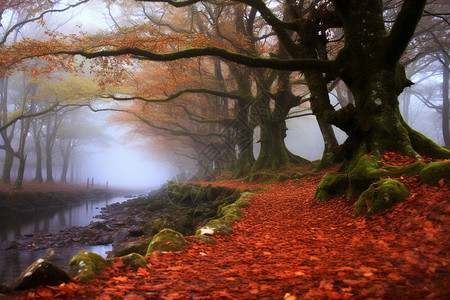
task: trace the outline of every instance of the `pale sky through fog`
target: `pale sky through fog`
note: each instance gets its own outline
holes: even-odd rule
[[[82,172],[84,179],[94,177],[94,183],[98,183],[104,186],[108,180],[109,186],[119,187],[140,188],[151,188],[163,184],[174,175],[174,170],[156,157],[151,154],[151,149],[146,150],[142,145],[145,143],[145,137],[130,137],[129,130],[131,129],[108,120],[109,113],[95,113],[95,126],[99,126],[104,129],[105,134],[111,138],[105,142],[110,143],[110,147],[101,147],[95,148],[85,155],[85,159],[82,166]]]

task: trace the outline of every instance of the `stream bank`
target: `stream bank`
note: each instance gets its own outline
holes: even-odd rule
[[[134,242],[143,240],[148,241],[163,228],[169,228],[180,232],[184,235],[193,235],[197,229],[216,217],[221,208],[235,201],[240,195],[239,190],[221,187],[203,186],[192,184],[168,184],[158,190],[152,192],[148,195],[109,205],[99,210],[100,214],[96,217],[99,221],[94,221],[86,226],[70,226],[53,233],[37,233],[19,236],[15,241],[5,241],[0,244],[0,253],[7,254],[17,254],[31,256],[37,259],[42,255],[64,269],[69,258],[58,255],[74,249],[82,250],[100,249],[101,253],[95,251],[105,257],[105,250],[109,257],[122,256]]]

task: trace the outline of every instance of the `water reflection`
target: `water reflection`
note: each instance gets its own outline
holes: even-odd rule
[[[86,201],[86,203],[68,207],[47,209],[33,212],[23,213],[0,217],[0,242],[8,240],[13,241],[19,236],[37,233],[55,233],[66,227],[75,226],[85,226],[95,219],[93,218],[100,213],[100,208],[110,204],[124,201],[124,197],[116,197],[106,200],[100,200]]]
[[[56,233],[66,227],[75,226],[86,226],[92,221],[97,220],[93,217],[100,213],[100,209],[110,204],[126,201],[127,199],[123,197],[114,197],[109,199],[86,201],[85,203],[68,207],[56,208],[49,209],[0,217],[0,243],[4,241],[15,241],[17,237],[37,233]],[[20,274],[27,267],[44,254],[44,250],[36,251],[22,251],[18,252],[0,251],[0,282],[10,282]],[[61,268],[66,269],[69,260],[81,250],[86,250],[95,252],[106,258],[105,252],[111,250],[111,245],[91,246],[54,249],[57,253],[55,257],[50,260]]]

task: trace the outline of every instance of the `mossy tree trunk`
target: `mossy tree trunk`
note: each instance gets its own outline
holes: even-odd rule
[[[342,127],[354,144],[358,146],[349,154],[351,159],[358,159],[357,154],[374,151],[375,155],[380,155],[385,150],[396,150],[407,154],[420,160],[419,153],[434,157],[449,157],[450,153],[410,128],[402,118],[399,109],[398,95],[402,92],[404,88],[412,84],[406,77],[403,66],[399,64],[400,58],[406,48],[420,18],[426,1],[413,1],[405,2],[389,35],[387,35],[384,24],[382,3],[377,0],[370,1],[335,1],[344,26],[346,44],[339,57],[345,67],[342,71],[341,77],[352,92],[355,100],[355,106],[344,107],[334,121]]]
[[[259,121],[260,131],[260,141],[261,146],[259,155],[252,169],[252,173],[263,169],[276,170],[285,168],[286,169],[290,168],[292,162],[307,162],[303,158],[296,156],[289,152],[284,142],[287,130],[286,121],[287,116],[291,108],[299,105],[301,98],[292,94],[289,78],[290,72],[279,72],[278,77],[278,85],[277,92],[269,96],[268,89],[269,84],[267,84],[266,89],[260,91],[259,98],[255,105]],[[270,98],[272,98],[274,101],[271,108]]]
[[[355,198],[371,184],[379,179],[383,172],[377,170],[382,165],[380,159],[383,152],[387,150],[402,152],[420,161],[422,155],[438,158],[450,158],[450,151],[436,144],[428,138],[410,128],[403,119],[399,110],[398,96],[404,88],[413,84],[406,77],[403,66],[398,63],[400,59],[414,33],[416,27],[421,17],[426,0],[405,1],[389,34],[386,31],[383,18],[382,2],[377,0],[360,1],[354,0],[342,1],[334,0],[336,8],[343,23],[345,39],[345,46],[339,54],[337,59],[338,65],[343,67],[339,70],[341,77],[354,96],[355,105],[350,104],[337,111],[333,110],[329,102],[319,102],[315,109],[322,118],[335,125],[347,133],[349,137],[342,147],[344,163],[341,167],[341,171],[348,175],[350,186],[349,197]],[[361,157],[373,151],[373,157]]]

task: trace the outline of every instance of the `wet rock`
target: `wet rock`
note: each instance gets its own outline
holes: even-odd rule
[[[143,255],[145,255],[147,251],[148,246],[150,243],[151,239],[143,239],[145,240],[128,241],[124,241],[117,243],[114,244],[111,252],[108,256],[108,258],[125,256],[126,255],[132,253],[137,253]]]
[[[132,226],[128,229],[129,231],[129,235],[132,237],[138,237],[145,234],[144,233],[144,232],[141,227],[142,226],[134,225]]]
[[[8,250],[17,249],[18,247],[18,243],[14,241],[13,241],[5,240],[7,241],[3,241],[0,245],[0,250]]]
[[[87,226],[91,229],[102,230],[111,230],[111,229],[108,225],[103,222],[99,221],[95,222],[92,222]]]
[[[37,286],[46,285],[55,286],[71,281],[71,279],[67,273],[60,269],[52,263],[44,259],[39,259],[31,265],[23,272],[19,276],[15,281],[14,286],[14,290],[25,290],[37,287]]]
[[[121,229],[116,231],[115,231],[113,235],[112,235],[114,242],[115,243],[120,242],[126,240],[126,239],[128,235],[128,230],[124,228]]]
[[[95,239],[95,240],[96,245],[107,245],[113,243],[114,240],[113,239],[111,235],[98,235]]]

